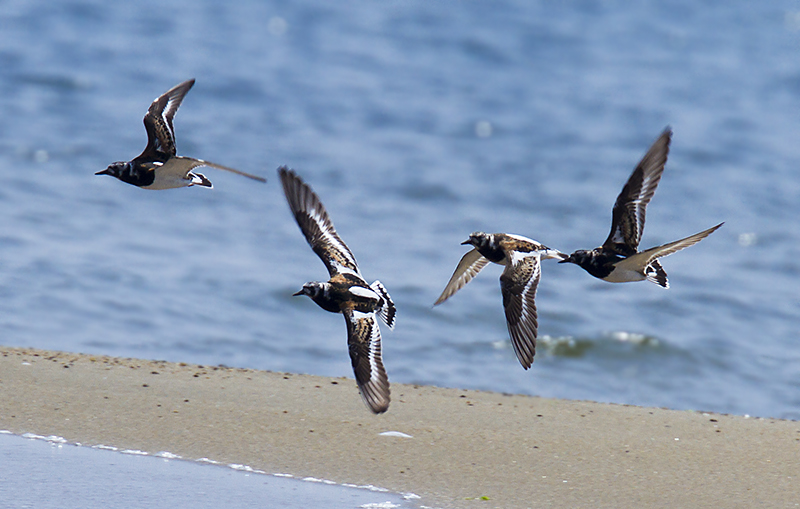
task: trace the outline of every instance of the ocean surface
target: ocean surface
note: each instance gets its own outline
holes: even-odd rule
[[[131,508],[166,509],[190,507],[194,509],[217,509],[221,507],[301,509],[314,508],[337,509],[411,509],[419,497],[413,494],[397,494],[372,486],[335,485],[332,481],[312,478],[293,479],[283,474],[271,474],[242,465],[213,466],[205,459],[198,461],[186,461],[166,451],[159,452],[155,457],[138,450],[121,450],[105,446],[80,446],[67,444],[63,437],[30,435],[16,436],[0,430],[0,506],[4,509],[86,509]]]
[[[800,419],[800,1],[660,2],[428,1],[288,2],[2,0],[0,4],[0,344],[79,352],[351,377],[344,320],[293,294],[307,281],[328,279],[325,267],[309,248],[289,212],[275,170],[290,165],[317,191],[368,280],[381,279],[398,307],[396,330],[383,329],[383,355],[391,381],[630,404]],[[459,244],[474,230],[521,234],[566,252],[600,245],[609,233],[612,204],[635,165],[667,124],[675,131],[666,171],[648,212],[641,248],[667,243],[725,221],[724,227],[696,246],[662,260],[672,285],[668,291],[648,282],[612,284],[595,279],[576,266],[545,261],[538,296],[540,339],[533,368],[523,371],[510,347],[499,291],[500,266],[491,265],[442,306],[431,307],[467,249]],[[147,141],[141,118],[154,98],[188,78],[197,78],[175,119],[178,152],[268,177],[266,185],[213,169],[204,172],[216,186],[151,192],[93,173],[139,154]]]

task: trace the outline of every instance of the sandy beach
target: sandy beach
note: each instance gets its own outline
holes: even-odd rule
[[[16,348],[0,348],[0,428],[19,434],[57,435],[86,445],[101,444],[150,452],[167,451],[188,458],[243,464],[267,471],[328,479],[342,483],[371,484],[398,492],[418,494],[424,506],[449,508],[606,507],[794,507],[800,505],[800,422],[552,399],[463,390],[392,384],[392,404],[387,414],[374,416],[362,405],[354,380]],[[411,436],[381,435],[393,431]]]

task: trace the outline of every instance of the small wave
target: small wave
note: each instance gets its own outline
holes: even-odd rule
[[[606,333],[594,338],[584,338],[569,336],[560,336],[556,337],[545,335],[538,338],[537,348],[551,355],[567,357],[581,357],[594,348],[615,347],[622,345],[629,345],[634,347],[653,350],[660,347],[661,343],[658,338],[642,334],[623,331],[615,331]]]

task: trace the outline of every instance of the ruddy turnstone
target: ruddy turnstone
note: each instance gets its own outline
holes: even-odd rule
[[[266,179],[231,168],[199,159],[177,156],[176,151],[173,119],[182,101],[195,82],[192,78],[176,86],[153,101],[143,119],[148,138],[148,142],[143,152],[131,161],[112,163],[107,169],[97,172],[96,175],[110,175],[122,181],[145,189],[160,190],[198,185],[204,187],[213,188],[212,184],[203,174],[191,171],[201,165],[235,173],[265,183]]]
[[[566,258],[566,254],[549,248],[536,241],[517,235],[501,233],[489,234],[482,232],[474,232],[462,245],[473,244],[474,248],[463,256],[444,290],[433,306],[441,304],[474,278],[490,261],[505,266],[500,281],[507,324],[513,347],[519,361],[525,369],[529,369],[534,360],[538,325],[535,297],[541,273],[540,262],[542,258]]]
[[[378,280],[369,285],[360,273],[355,257],[337,233],[331,220],[317,195],[293,170],[281,167],[278,171],[289,206],[310,247],[321,258],[331,276],[327,282],[307,282],[296,295],[306,295],[326,311],[343,314],[346,322],[350,357],[359,389],[366,405],[375,413],[384,413],[390,404],[390,389],[381,354],[381,337],[376,315],[380,316],[389,327],[393,329],[396,309],[387,291]]]
[[[658,259],[696,244],[719,228],[723,223],[693,235],[676,241],[639,252],[638,248],[645,223],[646,208],[654,194],[661,178],[667,159],[672,132],[668,126],[653,144],[634,170],[618,197],[613,208],[611,232],[603,245],[592,250],[577,250],[558,263],[573,263],[580,266],[593,276],[614,283],[648,280],[665,288],[669,287],[667,275]]]

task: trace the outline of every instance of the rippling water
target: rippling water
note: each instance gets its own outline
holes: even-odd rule
[[[800,199],[800,51],[800,3],[667,3],[583,2],[561,6],[545,2],[291,2],[165,2],[35,1],[0,1],[0,333],[4,344],[351,377],[343,320],[292,294],[306,281],[327,279],[325,268],[307,246],[288,211],[274,169],[283,163],[295,168],[319,193],[368,280],[381,278],[399,307],[396,331],[384,331],[384,356],[391,380],[580,399],[800,418]],[[473,229],[523,234],[565,251],[598,246],[608,234],[612,204],[633,167],[666,124],[676,131],[666,172],[649,210],[642,248],[674,240],[726,220],[725,226],[700,244],[663,261],[673,287],[666,291],[647,282],[615,285],[596,280],[577,267],[545,262],[538,297],[541,341],[532,370],[521,370],[508,343],[498,283],[500,268],[492,265],[442,307],[431,308],[466,248],[459,245]],[[268,176],[267,186],[209,169],[215,188],[148,192],[92,173],[141,152],[146,140],[141,118],[154,97],[191,76],[198,80],[175,119],[178,152]]]

